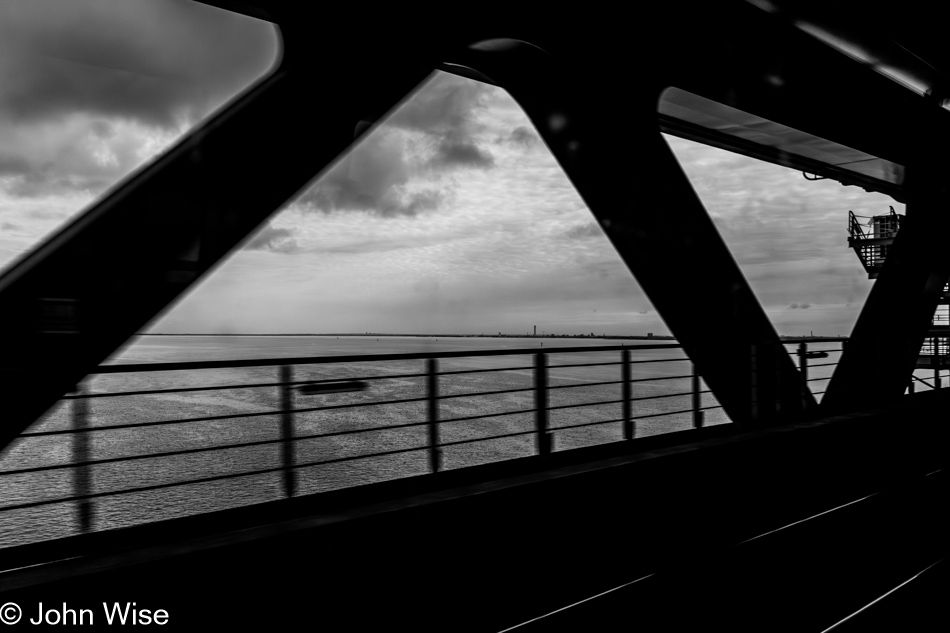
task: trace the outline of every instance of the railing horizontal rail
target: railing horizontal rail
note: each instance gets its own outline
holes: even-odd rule
[[[364,381],[411,378],[416,377],[424,377],[426,374],[414,373],[412,374],[399,374],[376,376],[364,376],[348,378],[338,378],[307,380],[284,382],[252,383],[245,383],[199,387],[189,387],[147,390],[93,393],[74,395],[64,395],[61,399],[68,400],[143,395],[207,391],[290,386],[299,386],[315,384],[335,383],[345,381]],[[503,371],[497,369],[489,371]]]
[[[609,420],[588,422],[569,425],[550,427],[549,430],[553,432],[563,430],[614,423],[625,422],[623,418]],[[685,414],[694,412],[693,408],[645,415],[633,417],[630,420],[640,420],[650,418]],[[712,405],[714,406],[702,407],[698,410],[702,411],[719,408],[723,407],[720,405]]]
[[[533,370],[534,366],[518,366],[514,367],[491,368],[477,369],[456,370],[448,371],[442,371],[438,372],[438,375],[443,376],[450,375],[471,374],[478,373],[497,372],[514,371]]]
[[[583,363],[573,364],[551,365],[547,366],[548,369],[563,368],[581,367],[604,366],[609,366],[620,365],[620,362],[604,362],[600,363]]]
[[[619,400],[607,400],[595,402],[583,402],[572,404],[562,404],[555,407],[548,407],[548,411],[553,411],[559,409],[575,409],[579,407],[592,407],[605,404],[616,404],[624,402],[622,398]],[[646,396],[635,398],[630,398],[629,402],[636,402],[640,400],[658,400],[661,398],[680,398],[684,396],[689,396],[693,395],[693,391],[688,391],[681,393],[666,393],[655,396]],[[703,391],[699,393],[710,393],[707,391]]]
[[[444,424],[448,423],[466,421],[495,417],[500,417],[532,413],[536,413],[538,408],[532,408],[530,409],[526,409],[494,413],[482,414],[444,419],[439,419],[439,424]]]
[[[619,384],[623,384],[624,380],[615,380],[613,381],[609,381],[589,382],[564,385],[548,386],[548,390],[554,390],[578,388]]]
[[[428,352],[392,354],[371,354],[336,356],[299,357],[214,361],[200,361],[169,363],[149,363],[102,365],[88,373],[93,374],[103,374],[149,372],[184,370],[266,367],[289,365],[338,364],[365,362],[414,360],[423,360],[434,357],[443,358],[455,358],[524,355],[534,355],[540,351],[553,354],[584,352],[596,352],[619,351],[626,349],[639,350],[680,349],[681,345],[675,344],[646,344],[587,347],[553,347],[543,351],[538,348],[493,350],[476,350],[432,353]]]
[[[435,396],[431,399],[438,400],[443,400],[474,397],[489,395],[496,395],[521,392],[529,392],[534,391],[534,387],[527,387],[525,388],[518,388],[499,390],[480,392],[469,392],[454,394],[447,394]]]
[[[687,357],[681,358],[657,359],[631,360],[630,365],[639,364],[658,363],[662,362],[664,363],[686,361],[691,360]],[[548,368],[556,368],[575,367],[584,366],[584,364],[566,364],[564,365],[552,365]],[[621,363],[602,363],[605,365],[615,365]],[[637,348],[624,348],[633,351]]]
[[[467,438],[463,440],[459,440],[448,442],[441,442],[439,446],[441,447],[463,445],[483,441],[487,441],[527,435],[532,435],[536,434],[536,430],[532,429],[527,431],[522,431],[498,435],[473,438]]]
[[[189,387],[147,390],[94,393],[75,395],[65,395],[60,399],[69,400],[129,396],[228,390],[273,387],[296,386],[333,383],[348,381],[363,381],[425,377],[427,374],[415,373],[378,376],[366,376],[284,382],[250,383],[201,387]],[[526,367],[500,368],[438,372],[438,376],[491,372],[496,372],[520,370],[530,370],[534,367]],[[690,378],[691,374],[678,376],[663,376],[632,380],[629,382],[643,382]],[[606,365],[617,365],[621,363],[595,363],[591,364],[556,365],[548,368],[569,367],[582,367]],[[612,382],[590,383],[588,385],[601,384],[615,384],[623,381],[610,381]],[[502,392],[483,392],[469,395],[489,395]],[[687,359],[670,359],[674,360],[689,360]],[[642,362],[655,362],[653,361],[638,361]],[[548,387],[553,389],[562,387]]]
[[[576,388],[617,384],[623,384],[623,380],[594,382],[565,385],[548,386],[549,391],[550,390]],[[666,376],[637,379],[633,379],[626,382],[632,383],[687,379],[692,378],[692,375],[678,375],[676,376]],[[707,393],[707,391],[703,391],[702,393]]]
[[[367,406],[375,406],[428,401],[427,397],[361,402],[301,408],[272,410],[261,412],[238,413],[171,420],[92,427],[81,429],[21,433],[19,437],[32,437],[70,433],[82,433],[140,427],[224,420],[229,419],[238,419],[279,415],[290,412],[297,413],[302,413],[327,410],[334,410]]]

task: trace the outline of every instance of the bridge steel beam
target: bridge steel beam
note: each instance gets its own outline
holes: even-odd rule
[[[799,419],[817,407],[779,337],[660,132],[656,107],[665,83],[648,80],[635,86],[626,86],[623,113],[612,113],[611,94],[604,91],[605,73],[594,72],[584,79],[557,63],[550,55],[521,41],[494,41],[477,47],[465,58],[468,65],[508,90],[528,114],[622,258],[731,419],[738,423],[769,424]],[[617,161],[619,147],[630,154]]]
[[[109,194],[0,276],[0,401],[3,405],[0,439],[1,450],[80,381],[204,276],[242,241],[351,145],[360,121],[378,119],[432,74],[432,51],[408,45],[397,31],[382,31],[374,49],[361,51],[338,63],[317,66],[313,61],[325,58],[312,50],[314,39],[304,26],[290,24],[283,32],[283,57],[273,73],[190,133],[158,159],[114,188]],[[333,90],[333,98],[315,98],[315,80]]]
[[[950,258],[947,254],[947,241],[950,234],[950,163],[935,149],[921,151],[916,162],[908,166],[905,188],[907,200],[906,219],[890,247],[885,261],[859,317],[827,389],[821,408],[827,414],[894,404],[903,395],[910,381],[944,286],[950,278]],[[938,134],[938,141],[927,139],[933,148],[942,148],[950,138]]]

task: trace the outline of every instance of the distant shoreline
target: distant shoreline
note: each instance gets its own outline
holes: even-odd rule
[[[303,333],[280,333],[254,334],[250,333],[232,334],[202,333],[137,333],[136,336],[183,336],[206,337],[402,337],[451,338],[522,338],[567,339],[612,339],[635,340],[677,340],[672,336],[655,335],[651,336],[597,335],[553,335],[487,334],[403,334],[381,333],[329,333],[325,334]]]
[[[136,336],[223,337],[388,337],[449,338],[526,338],[549,339],[591,339],[614,340],[645,340],[649,341],[666,340],[677,340],[674,336],[664,335],[645,336],[641,335],[566,335],[544,334],[540,335],[524,334],[405,334],[383,333],[246,333],[233,334],[207,333],[136,333]],[[779,339],[787,341],[820,339],[839,340],[847,340],[847,337],[814,335],[779,335]]]

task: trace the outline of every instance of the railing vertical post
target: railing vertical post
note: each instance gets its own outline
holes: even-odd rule
[[[73,430],[76,431],[73,436],[73,463],[78,465],[74,469],[74,496],[81,497],[91,494],[91,472],[89,466],[81,465],[89,460],[89,434],[83,431],[89,427],[89,400],[81,397],[73,400]],[[79,499],[77,507],[80,531],[84,533],[92,530],[93,510],[93,502],[89,499]],[[88,393],[82,384],[77,386],[76,395],[83,396]]]
[[[783,413],[783,374],[781,370],[782,366],[779,359],[783,353],[787,353],[782,343],[774,343],[770,348],[770,353],[769,362],[773,372],[773,388],[772,399],[774,403],[773,409],[776,416],[781,416]]]
[[[441,468],[441,458],[438,422],[439,424],[438,401],[438,361],[434,358],[429,358],[426,363],[427,367],[427,402],[429,451],[430,467],[433,473],[437,473]]]
[[[915,392],[915,385],[914,378],[912,375],[908,389],[908,393],[910,394],[914,394]]]
[[[631,383],[630,351],[625,349],[621,352],[622,394],[623,436],[625,440],[634,440],[635,432],[632,420]]]
[[[758,362],[757,347],[754,342],[750,347],[750,419],[754,422],[757,420],[759,411],[758,402],[760,393],[759,392]]]
[[[700,428],[704,425],[703,414],[701,408],[700,377],[697,371],[694,363],[691,363],[692,373],[692,402],[693,422],[694,428]]]
[[[285,496],[292,497],[296,494],[296,473],[293,467],[295,460],[293,439],[294,435],[293,393],[291,383],[293,379],[292,366],[283,364],[280,368],[281,398],[281,436],[283,484]]]
[[[939,368],[934,368],[934,381],[935,389],[941,389],[941,379],[940,372]]]
[[[808,378],[807,347],[807,342],[799,343],[798,352],[800,370],[803,382],[807,382]]]
[[[802,403],[803,409],[807,403],[807,395],[809,390],[808,385],[808,373],[807,350],[807,342],[801,342],[798,347],[799,368],[800,370],[802,385],[801,391]]]
[[[548,415],[547,370],[545,353],[537,353],[535,357],[535,395],[536,415],[537,447],[539,455],[549,455],[552,451],[551,435],[548,431]]]

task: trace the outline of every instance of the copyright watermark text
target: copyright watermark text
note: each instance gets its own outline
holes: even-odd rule
[[[46,606],[42,601],[24,617],[24,611],[17,603],[7,602],[0,607],[0,622],[6,625],[26,624],[33,625],[71,625],[75,626],[96,625],[164,625],[169,622],[169,612],[164,609],[141,608],[136,602],[125,602],[101,603],[101,608],[73,607],[64,602],[57,606]]]

